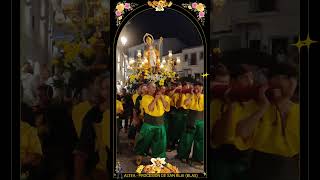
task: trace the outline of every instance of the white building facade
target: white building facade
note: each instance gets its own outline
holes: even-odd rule
[[[280,48],[286,51],[290,44],[297,41],[300,25],[300,4],[299,0],[227,0],[221,12],[211,16],[211,41],[213,48],[218,47],[224,51],[241,48],[251,48],[260,50],[271,54],[277,52]]]
[[[181,58],[181,62],[176,66],[176,70],[180,77],[193,77],[197,79],[199,79],[201,74],[204,72],[204,64],[205,60],[204,51],[204,46],[199,46],[195,47],[184,49],[177,55],[175,53],[174,57],[176,56],[180,56]]]

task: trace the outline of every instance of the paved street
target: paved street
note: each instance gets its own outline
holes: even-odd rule
[[[117,161],[119,161],[123,170],[123,172],[128,173],[135,173],[137,167],[135,163],[135,156],[132,150],[132,149],[129,148],[127,134],[122,130],[121,129],[120,136],[120,148],[122,151],[121,153],[117,155]],[[198,169],[189,165],[189,164],[182,163],[180,160],[175,158],[176,153],[177,154],[176,150],[171,152],[167,152],[167,157],[166,162],[170,163],[173,165],[177,166],[180,172],[183,173],[203,173],[203,166],[202,169]],[[151,164],[150,159],[152,158],[148,157],[144,157],[143,162],[142,160],[142,165],[146,165]]]

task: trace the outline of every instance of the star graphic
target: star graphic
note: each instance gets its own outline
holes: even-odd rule
[[[308,32],[307,39],[301,42],[305,43],[303,44],[305,45],[309,48],[308,49],[310,48],[311,44],[315,43],[318,41],[314,41],[310,39],[310,36]]]
[[[300,49],[305,45],[303,41],[302,42],[299,34],[298,40],[299,41],[294,44],[290,44],[297,47],[300,53]]]
[[[203,172],[203,175],[206,176],[208,174],[205,172]]]
[[[206,73],[204,75],[204,72],[201,76],[204,78],[208,76],[210,74]]]

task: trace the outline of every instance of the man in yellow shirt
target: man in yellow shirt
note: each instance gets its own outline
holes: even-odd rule
[[[171,118],[170,117],[170,101],[171,101],[170,97],[166,95],[166,88],[165,86],[161,86],[158,88],[158,92],[162,95],[163,95],[166,102],[169,102],[169,107],[168,105],[165,109],[164,117],[164,121],[167,137],[167,143],[168,141],[168,122],[169,122]]]
[[[182,98],[184,97],[188,97],[192,94],[186,91],[190,90],[190,83],[188,82],[183,82],[182,85],[178,84],[177,89],[176,87],[175,92],[172,97],[173,99],[173,103],[175,107],[175,109],[172,115],[172,119],[169,123],[169,134],[170,134],[169,138],[168,151],[175,150],[176,146],[181,138],[182,134],[185,129],[186,125],[186,120],[188,117],[189,108],[185,106],[182,102]]]
[[[165,99],[164,95],[159,92],[156,93],[156,85],[153,83],[148,83],[148,93],[142,98],[141,103],[142,108],[144,112],[144,121],[142,125],[141,129],[136,141],[135,152],[137,155],[136,163],[139,165],[142,161],[142,157],[149,153],[150,146],[152,151],[151,157],[158,158],[156,157],[166,158],[166,132],[164,124],[164,114],[166,109],[170,106],[170,102]]]
[[[297,72],[295,68],[289,65],[283,64],[279,64],[272,67],[269,78],[269,85],[271,89],[268,93],[268,97],[270,104],[264,115],[258,123],[258,127],[254,132],[253,150],[254,149],[252,164],[252,178],[255,179],[265,180],[269,179],[280,180],[299,180],[299,162],[298,158],[300,147],[300,119],[299,104],[293,103],[291,100],[293,94],[296,88],[297,82],[296,76]],[[246,126],[250,126],[250,122],[243,125]]]
[[[229,93],[232,89],[232,87],[241,88],[251,87],[253,84],[253,79],[252,72],[245,69],[240,66],[232,72],[233,77],[232,78],[231,88],[225,92],[225,96],[220,99],[216,98],[211,105],[214,110],[211,119],[213,120],[211,132],[212,134],[211,153],[210,155],[212,159],[216,159],[210,164],[210,169],[214,179],[228,180],[239,179],[248,179],[248,174],[250,151],[248,151],[252,139],[248,138],[242,139],[239,133],[249,129],[241,127],[241,122],[248,121],[253,121],[262,117],[262,116],[266,108],[259,108],[254,100],[245,101],[235,100],[231,101],[229,97]],[[252,124],[250,128],[254,128],[256,124]]]
[[[179,110],[177,106],[177,101],[179,100],[181,91],[182,89],[182,84],[179,82],[178,82],[173,89],[168,94],[168,95],[170,98],[170,108],[169,121],[167,121],[168,125],[168,129],[167,133],[168,143],[167,151],[169,152],[174,149],[176,144],[180,138],[182,130],[181,125],[183,121],[183,111]]]
[[[193,149],[192,160],[197,163],[203,164],[204,142],[204,101],[203,86],[201,82],[196,82],[193,90],[191,90],[191,95],[183,100],[182,102],[185,107],[190,109],[189,116],[187,120],[187,124],[186,129],[183,133],[179,144],[178,151],[178,156],[184,163],[188,160],[192,145],[193,143]]]
[[[40,179],[45,177],[40,177],[45,174],[42,172],[38,173],[38,169],[41,168],[42,151],[42,147],[39,138],[37,129],[33,127],[25,121],[29,118],[31,118],[29,115],[28,108],[27,110],[27,105],[23,104],[21,106],[20,135],[20,158],[21,168],[22,174],[26,174],[29,178]]]

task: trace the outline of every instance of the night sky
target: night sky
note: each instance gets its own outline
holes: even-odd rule
[[[137,15],[130,20],[125,26],[123,30],[120,35],[121,36],[123,35],[127,37],[128,40],[127,45],[129,47],[139,44],[143,43],[142,39],[145,33],[149,33],[153,35],[156,40],[161,36],[164,38],[177,38],[179,39],[188,46],[192,47],[193,46],[197,46],[202,44],[200,35],[196,28],[190,20],[181,14],[175,11],[168,9],[162,12],[157,12],[153,10],[148,10]]]

